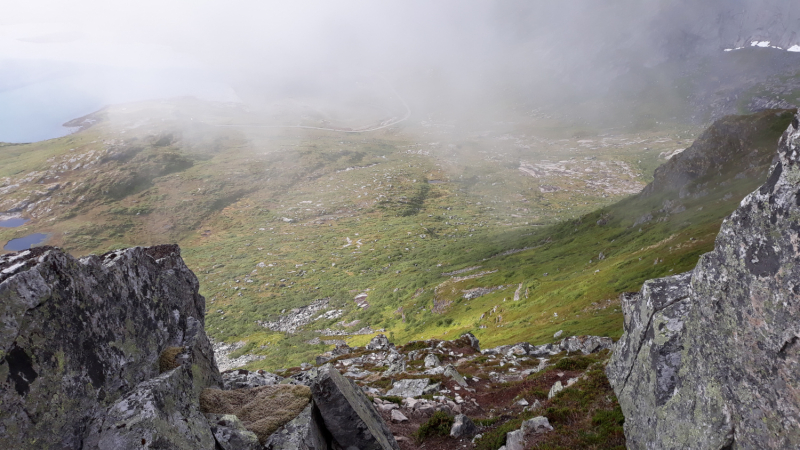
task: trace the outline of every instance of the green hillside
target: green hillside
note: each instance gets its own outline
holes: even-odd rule
[[[553,332],[618,336],[622,330],[617,294],[638,288],[643,280],[692,268],[700,254],[709,250],[722,219],[764,179],[777,139],[790,120],[789,113],[770,112],[725,118],[656,172],[654,183],[642,194],[628,197],[653,179],[652,171],[677,149],[688,146],[697,131],[689,127],[604,134],[543,119],[465,130],[428,120],[365,134],[252,126],[266,120],[240,106],[184,100],[114,106],[87,117],[95,124],[75,134],[46,142],[0,146],[0,211],[15,211],[33,220],[18,228],[0,228],[2,242],[34,232],[48,233],[48,243],[78,254],[100,253],[116,248],[177,241],[207,300],[207,329],[212,338],[238,346],[232,357],[248,354],[256,358],[251,367],[285,367],[309,360],[331,347],[323,341],[342,340],[361,345],[380,329],[399,343],[472,331],[486,347],[525,340],[537,343],[551,341]],[[288,334],[263,326],[319,299],[327,299],[327,305]],[[355,303],[358,294],[366,294],[366,303]]]

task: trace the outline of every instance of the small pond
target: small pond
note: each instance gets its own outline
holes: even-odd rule
[[[5,220],[0,220],[0,227],[9,228],[13,228],[18,227],[24,224],[31,219],[19,218],[10,218]]]
[[[47,234],[35,233],[24,237],[10,240],[4,247],[3,249],[7,251],[17,251],[30,249],[33,246],[38,244],[42,242],[47,238]]]

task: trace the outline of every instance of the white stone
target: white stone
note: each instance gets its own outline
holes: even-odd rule
[[[564,387],[561,382],[562,381],[556,381],[556,382],[551,388],[548,394],[548,399],[552,399],[556,394],[564,389]]]
[[[396,423],[407,422],[408,418],[397,409],[395,409],[391,411],[391,420]]]

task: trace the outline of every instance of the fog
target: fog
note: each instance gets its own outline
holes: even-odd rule
[[[242,101],[256,108],[289,98],[316,99],[328,105],[351,103],[364,96],[366,84],[387,83],[408,101],[417,118],[431,114],[456,120],[481,121],[490,114],[544,107],[553,108],[569,105],[586,111],[586,99],[600,98],[599,110],[615,95],[637,95],[635,89],[648,90],[659,72],[665,87],[673,75],[659,68],[749,44],[750,40],[768,40],[784,49],[799,44],[800,13],[790,11],[790,2],[774,0],[716,0],[700,3],[687,0],[632,1],[517,1],[491,2],[474,0],[412,1],[317,1],[191,0],[161,1],[36,0],[5,5],[0,22],[0,123],[0,140],[38,139],[54,131],[34,132],[42,121],[66,120],[106,104],[185,95],[223,101]],[[628,76],[647,72],[645,85],[631,83]],[[379,94],[370,88],[370,95],[392,95],[391,89]]]

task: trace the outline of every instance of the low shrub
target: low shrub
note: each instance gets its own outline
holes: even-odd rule
[[[429,420],[421,425],[414,435],[415,439],[420,443],[429,437],[438,436],[448,436],[454,422],[454,418],[442,411],[438,411],[433,414]]]

